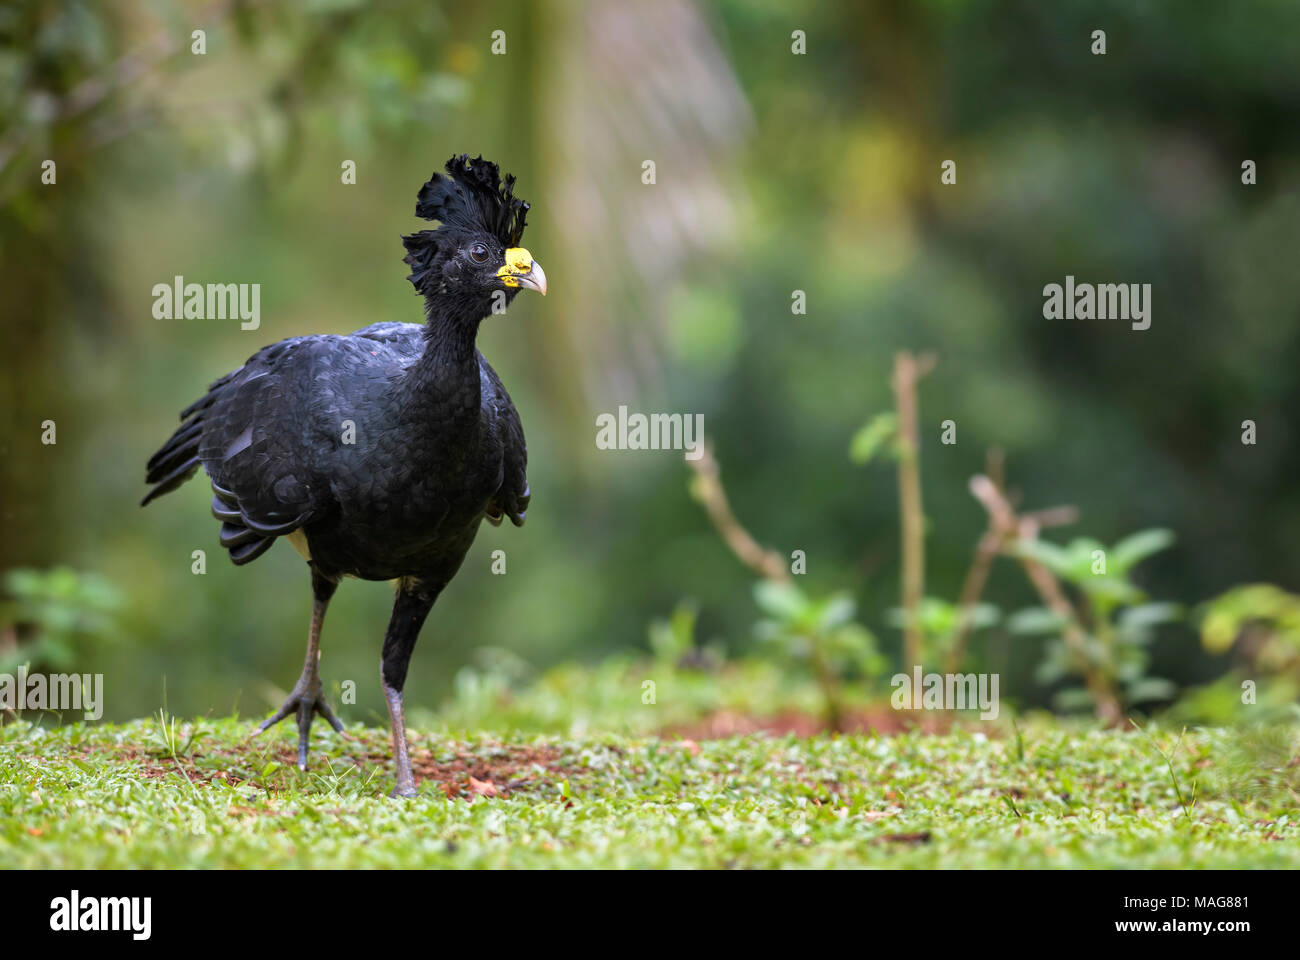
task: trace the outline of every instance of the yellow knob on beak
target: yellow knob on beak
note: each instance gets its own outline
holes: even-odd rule
[[[505,263],[496,273],[506,287],[517,287],[531,289],[545,295],[547,291],[547,282],[545,273],[540,264],[535,261],[527,249],[518,247],[505,250]]]

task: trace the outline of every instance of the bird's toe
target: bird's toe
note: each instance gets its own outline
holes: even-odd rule
[[[343,725],[328,704],[318,686],[314,689],[300,683],[277,711],[258,726],[255,736],[292,714],[296,717],[298,735],[297,764],[300,770],[306,771],[308,759],[311,727],[316,715],[322,716],[337,733],[344,734]]]

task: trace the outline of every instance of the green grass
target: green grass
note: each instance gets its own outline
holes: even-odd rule
[[[250,720],[162,721],[157,718],[122,725],[41,727],[19,722],[0,729],[0,861],[10,868],[129,867],[1300,867],[1300,776],[1292,732],[1236,733],[1220,730],[1103,732],[1036,721],[1003,738],[970,732],[773,739],[759,736],[693,743],[652,737],[472,736],[416,732],[413,747],[421,795],[411,802],[388,799],[392,778],[385,731],[360,728],[347,741],[317,724],[309,772],[292,767],[292,732],[285,727],[250,741]],[[497,796],[475,794],[469,777],[498,788]]]

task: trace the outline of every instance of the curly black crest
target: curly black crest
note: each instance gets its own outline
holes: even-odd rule
[[[484,229],[495,235],[506,248],[519,246],[530,204],[513,197],[515,177],[508,174],[502,183],[498,165],[479,157],[471,160],[465,153],[450,159],[445,165],[446,175],[435,173],[419,192],[416,209],[417,216],[449,225],[470,229]]]
[[[402,238],[408,254],[404,261],[413,268],[408,280],[419,290],[424,291],[436,256],[438,234],[443,226],[462,230],[491,232],[506,248],[519,246],[530,204],[513,196],[515,177],[508,174],[502,183],[498,165],[482,158],[470,159],[466,153],[450,158],[445,166],[446,174],[435,173],[419,192],[416,207],[416,216],[441,222],[439,229],[420,231]]]

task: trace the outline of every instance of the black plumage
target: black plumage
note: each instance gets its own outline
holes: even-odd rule
[[[438,595],[457,572],[483,519],[522,525],[529,502],[525,439],[517,411],[499,378],[474,345],[481,320],[526,288],[546,293],[545,273],[519,245],[529,205],[513,197],[513,176],[501,181],[496,164],[462,155],[453,158],[420,189],[416,212],[439,226],[404,237],[412,285],[425,297],[426,323],[378,323],[344,336],[316,334],[267,345],[181,413],[181,426],[147,464],[147,502],[180,486],[202,466],[212,482],[212,513],[220,523],[219,542],[239,566],[257,559],[280,537],[289,537],[310,563],[315,602],[304,671],[288,700],[260,729],[296,712],[299,726],[299,764],[305,767],[310,723],[317,712],[342,730],[321,692],[318,668],[320,623],[341,577],[398,581],[397,596],[383,648],[381,676],[393,726],[398,795],[415,792],[406,749],[401,695],[416,635]]]

